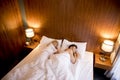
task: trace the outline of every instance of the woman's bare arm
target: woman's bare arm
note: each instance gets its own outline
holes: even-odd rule
[[[68,53],[70,53],[70,59],[73,64],[75,64],[76,61],[75,56],[74,56],[72,51]]]
[[[75,62],[79,59],[80,56],[79,53],[74,53],[73,56],[74,54]]]

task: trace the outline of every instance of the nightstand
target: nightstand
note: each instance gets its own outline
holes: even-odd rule
[[[105,61],[104,62],[99,59],[101,55],[102,54],[96,53],[95,54],[95,66],[96,68],[100,68],[106,70],[110,70],[112,68],[112,64],[109,56],[107,56],[107,60]]]
[[[30,45],[25,45],[25,48],[29,48],[32,49],[36,48],[39,43],[40,42],[34,42]]]

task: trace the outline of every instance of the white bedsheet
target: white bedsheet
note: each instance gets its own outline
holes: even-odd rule
[[[41,69],[40,61],[38,61],[38,60],[41,55],[40,53],[42,53],[42,49],[45,47],[43,46],[38,45],[30,54],[26,57],[17,65],[7,74],[1,79],[4,80],[93,80],[93,53],[89,52],[86,52],[85,55],[84,59],[80,59],[77,63],[72,65],[72,67],[68,60],[68,62],[66,62],[67,58],[70,58],[66,55],[64,55],[64,56],[68,57],[61,60],[59,56],[58,59],[59,60],[54,60],[54,58],[50,59],[46,61],[44,62],[46,62],[45,67],[42,67]],[[61,58],[63,57],[62,55]],[[63,62],[64,60],[64,64]],[[53,61],[55,62],[52,62]],[[67,65],[64,65],[65,64]],[[65,67],[62,67],[63,66]]]

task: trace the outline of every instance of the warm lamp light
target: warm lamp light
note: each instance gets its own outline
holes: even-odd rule
[[[26,37],[28,38],[28,42],[25,43],[28,45],[32,43],[32,42],[31,38],[34,37],[34,32],[32,28],[29,28],[25,30]]]
[[[25,30],[26,36],[26,37],[31,38],[34,36],[34,32],[33,29],[29,28]]]
[[[113,48],[114,42],[109,40],[104,40],[104,42],[102,44],[101,49],[105,52],[112,52]]]
[[[113,51],[114,43],[113,41],[109,40],[104,40],[104,42],[102,44],[101,48],[103,52],[103,54],[104,55],[100,56],[100,60],[102,61],[106,61],[106,57],[105,54],[107,53],[111,53]]]

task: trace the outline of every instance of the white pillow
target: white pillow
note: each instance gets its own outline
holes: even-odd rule
[[[41,40],[40,41],[40,45],[44,45],[45,46],[54,40],[57,40],[58,42],[58,47],[59,49],[62,41],[61,39],[56,39],[50,38],[46,36],[42,36]]]
[[[81,57],[79,58],[84,58],[84,55],[86,50],[86,46],[87,42],[71,42],[65,39],[64,38],[63,44],[61,49],[62,51],[68,48],[69,46],[69,45],[73,44],[77,45],[77,50],[80,54]]]

